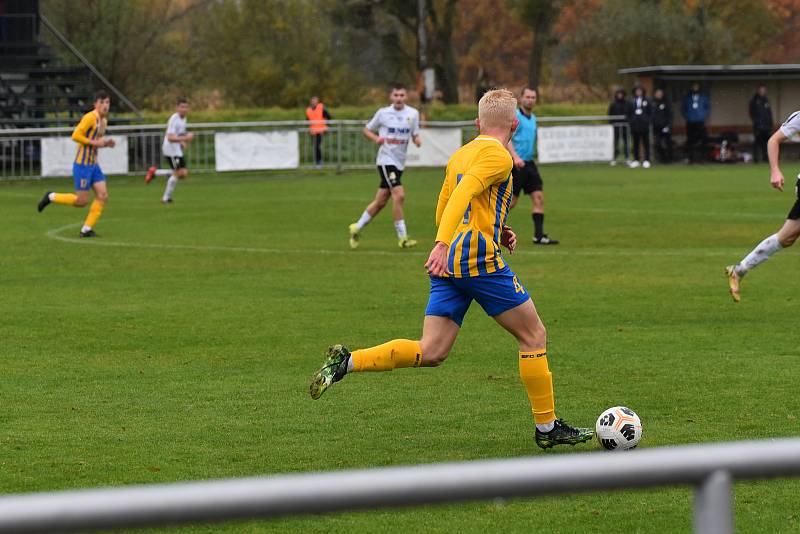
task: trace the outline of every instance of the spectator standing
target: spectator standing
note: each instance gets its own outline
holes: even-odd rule
[[[767,90],[766,86],[762,84],[757,89],[757,91],[751,99],[749,105],[749,115],[751,119],[753,127],[754,142],[753,147],[753,161],[757,163],[759,160],[759,152],[763,161],[768,162],[767,143],[772,133],[773,125],[773,116],[771,107],[767,97]]]
[[[629,161],[630,157],[629,153],[628,136],[628,131],[625,122],[617,120],[610,121],[614,128],[614,158],[609,164],[616,165],[619,153],[619,143],[622,139],[624,152],[625,161]],[[618,88],[615,92],[614,97],[608,108],[607,115],[611,116],[620,115],[627,117],[630,104],[626,99],[626,93],[624,89]]]
[[[627,119],[631,132],[633,143],[633,159],[629,165],[632,169],[640,166],[640,161],[643,168],[650,168],[650,128],[652,115],[650,102],[647,98],[645,89],[641,86],[636,85],[633,90],[633,96],[628,110]],[[644,153],[642,157],[642,147]]]
[[[708,96],[700,92],[700,84],[694,81],[691,86],[690,90],[684,98],[682,106],[682,113],[686,123],[686,153],[688,161],[692,163],[699,160],[695,149],[699,147],[701,153],[699,159],[701,162],[706,154],[707,133],[705,124],[710,112],[710,100]]]
[[[311,96],[309,105],[305,111],[307,120],[310,122],[309,131],[313,141],[315,163],[317,167],[321,167],[323,162],[322,145],[323,136],[327,130],[327,125],[325,121],[332,119],[324,105],[320,100],[318,96]]]
[[[672,129],[674,117],[671,103],[665,94],[664,90],[659,88],[655,90],[652,105],[652,120],[654,135],[656,153],[660,163],[671,163],[673,158],[672,143]]]

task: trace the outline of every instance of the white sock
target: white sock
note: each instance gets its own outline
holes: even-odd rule
[[[360,230],[370,222],[372,218],[372,216],[365,210],[362,214],[358,221],[356,223],[358,230]]]
[[[91,231],[92,228],[90,226],[84,225],[83,224],[81,231],[82,232],[86,232]]]
[[[548,422],[550,423],[540,424],[536,423],[536,428],[541,432],[546,433],[552,431],[554,427],[554,422]]]
[[[783,248],[778,241],[777,233],[766,238],[749,253],[735,268],[737,274],[742,277],[749,271],[770,258],[771,255]]]
[[[348,373],[353,371],[354,367],[352,356],[348,357],[347,370]]]
[[[175,175],[171,175],[167,182],[164,194],[162,198],[166,201],[172,198],[172,195],[178,183],[178,179]]]
[[[398,239],[403,239],[407,237],[407,232],[405,222],[402,218],[401,220],[394,221],[394,225],[397,233]]]
[[[170,169],[158,169],[154,172],[155,176],[168,176],[172,175],[173,171]]]

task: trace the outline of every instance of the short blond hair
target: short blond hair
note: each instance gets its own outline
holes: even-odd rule
[[[483,95],[478,104],[478,115],[482,129],[510,128],[516,116],[517,100],[512,92],[506,89],[495,89],[487,92]]]

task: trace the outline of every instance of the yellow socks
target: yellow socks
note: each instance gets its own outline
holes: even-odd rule
[[[93,228],[100,217],[104,208],[104,204],[98,201],[99,200],[94,200],[91,205],[88,215],[84,223],[84,227]]]
[[[519,351],[519,370],[521,378],[531,404],[534,418],[536,424],[546,424],[555,420],[553,387],[552,382],[552,376],[549,370],[546,348],[529,352]]]
[[[53,193],[52,202],[59,204],[68,205],[73,205],[77,199],[77,195],[69,193]]]
[[[390,371],[395,368],[412,367],[419,367],[422,363],[422,355],[419,341],[396,339],[375,347],[353,351],[351,355],[354,372]]]

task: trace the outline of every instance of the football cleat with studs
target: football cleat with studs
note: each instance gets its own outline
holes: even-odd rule
[[[311,382],[309,391],[312,399],[319,399],[322,395],[332,384],[341,380],[346,375],[350,353],[345,346],[338,344],[328,348],[327,357],[321,368],[317,372]]]
[[[533,237],[532,241],[534,245],[555,245],[559,244],[559,241],[551,238],[546,234],[544,234],[538,237]]]
[[[561,419],[556,419],[552,430],[548,432],[542,432],[537,429],[535,435],[536,444],[543,449],[551,448],[557,445],[573,445],[586,442],[592,439],[595,433],[594,430],[587,428],[580,428],[572,427]]]
[[[401,238],[398,242],[398,246],[401,248],[411,248],[416,246],[417,245],[417,241],[413,239],[407,237],[405,238]]]
[[[349,240],[350,248],[355,250],[359,245],[360,233],[357,223],[353,223],[349,225],[349,232],[350,236]]]
[[[154,179],[157,168],[155,166],[151,166],[148,170],[145,177],[145,184],[148,184]]]
[[[42,212],[52,201],[50,200],[50,196],[53,192],[46,192],[42,198],[39,202],[37,208],[38,212]]]
[[[730,265],[725,268],[726,276],[728,280],[730,294],[734,301],[735,302],[740,302],[740,284],[741,278],[737,272],[736,273],[735,265]]]

